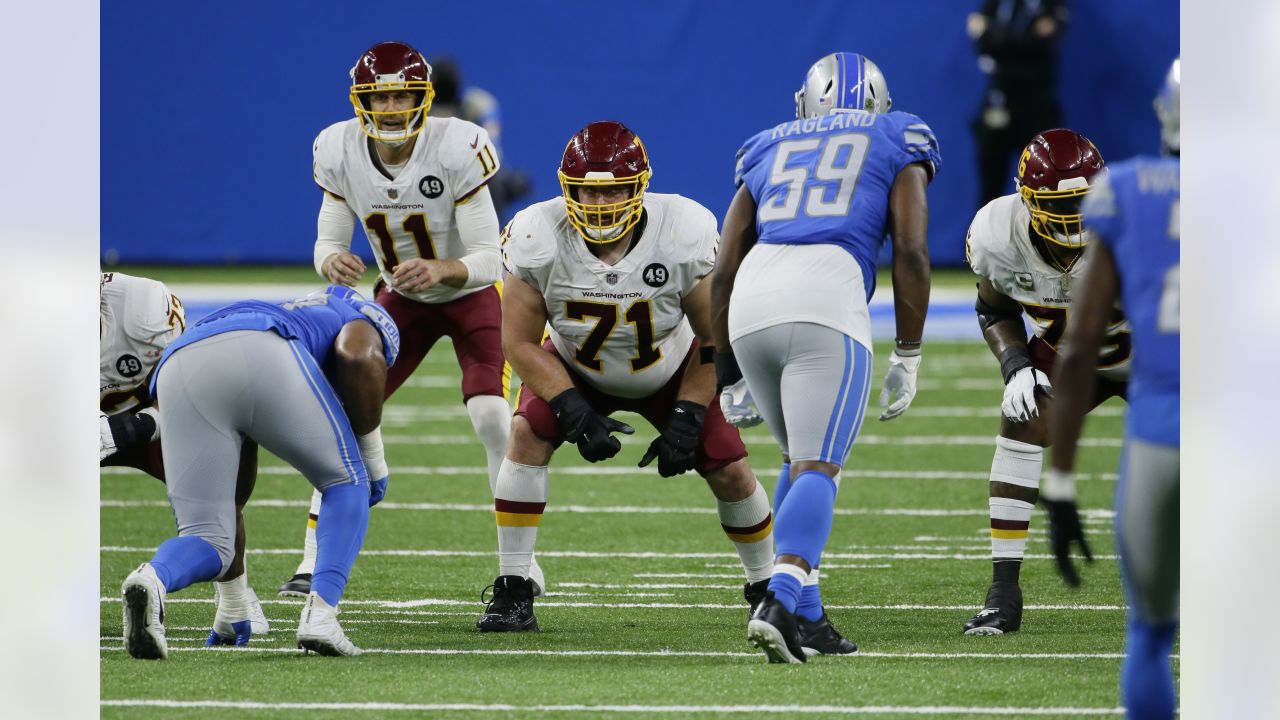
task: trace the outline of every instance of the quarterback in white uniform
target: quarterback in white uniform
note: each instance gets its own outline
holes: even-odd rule
[[[427,117],[433,97],[430,66],[419,51],[402,42],[382,42],[365,51],[351,70],[351,101],[356,117],[329,126],[314,140],[313,177],[323,191],[314,256],[315,269],[331,283],[355,286],[366,270],[363,262],[350,249],[355,225],[363,227],[379,269],[373,297],[395,319],[401,334],[400,360],[388,371],[386,397],[392,395],[410,376],[440,337],[449,336],[462,371],[462,399],[485,451],[491,491],[507,444],[511,412],[507,400],[509,378],[501,347],[499,224],[487,184],[500,167],[497,152],[487,132],[476,124],[455,118]],[[295,574],[280,590],[283,595],[307,596],[315,558],[315,524],[319,513],[320,493],[314,493],[305,539],[304,557]],[[535,579],[541,591],[543,580],[535,565]]]
[[[102,466],[129,466],[143,471],[164,482],[165,476],[159,438],[158,409],[154,406],[148,387],[151,374],[166,347],[186,329],[186,315],[181,301],[162,282],[115,272],[100,274],[100,461]],[[248,585],[244,554],[243,505],[255,481],[257,464],[256,444],[247,442],[241,457],[237,486],[237,530],[235,558],[223,579],[215,584],[219,606],[207,645],[247,644],[249,635],[238,623],[249,618],[252,634],[266,634],[270,629],[257,597]]]
[[[1083,274],[1088,257],[1083,251],[1090,238],[1081,225],[1080,202],[1106,170],[1102,156],[1088,139],[1070,130],[1056,129],[1037,134],[1023,152],[1019,160],[1018,193],[994,199],[977,213],[967,234],[966,259],[979,277],[976,312],[990,349],[998,360],[1005,384],[1001,425],[991,468],[989,498],[993,577],[984,606],[963,628],[967,635],[998,635],[1020,629],[1023,602],[1019,579],[1032,511],[1038,499],[1044,448],[1048,445],[1047,408],[1052,399],[1051,376],[1057,348],[1066,327],[1073,286]],[[1098,361],[1093,406],[1112,396],[1125,396],[1130,351],[1128,322],[1116,308]],[[1062,530],[1084,541],[1079,525]],[[1024,327],[1024,314],[1034,333],[1028,341]]]
[[[608,416],[619,410],[638,412],[661,432],[640,461],[642,468],[655,460],[664,478],[697,469],[715,494],[721,525],[740,555],[746,574],[745,597],[754,606],[772,569],[772,516],[767,494],[751,472],[739,433],[725,421],[715,397],[714,369],[710,359],[709,277],[718,245],[715,217],[706,209],[681,195],[645,194],[650,174],[648,157],[638,136],[618,122],[604,121],[589,124],[569,140],[559,173],[563,197],[536,204],[516,214],[503,237],[508,278],[503,299],[503,345],[523,382],[512,427],[510,446],[499,472],[495,501],[500,571],[488,606],[476,625],[480,631],[536,630],[529,566],[548,493],[548,465],[557,447],[568,439],[590,463],[612,458],[622,447],[614,432],[632,434],[633,428]]]

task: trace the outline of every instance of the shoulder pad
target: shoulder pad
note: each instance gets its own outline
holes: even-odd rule
[[[313,143],[313,178],[325,190],[340,197],[342,196],[342,189],[339,178],[343,158],[345,137],[353,123],[358,121],[354,119],[332,124],[320,132]]]
[[[528,272],[549,265],[555,258],[557,239],[554,224],[548,221],[548,214],[552,209],[564,213],[563,203],[558,197],[528,206],[516,214],[503,232],[502,253],[506,271],[528,281]]]
[[[162,282],[140,277],[129,277],[124,299],[121,326],[127,336],[140,340],[149,340],[167,332],[181,333],[185,326],[185,313],[182,306]],[[117,281],[122,278],[117,273]]]

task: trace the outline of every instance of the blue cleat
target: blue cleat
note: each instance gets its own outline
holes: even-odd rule
[[[214,625],[205,643],[205,647],[228,646],[235,646],[242,647],[247,646],[252,635],[250,619],[229,623],[216,619]]]

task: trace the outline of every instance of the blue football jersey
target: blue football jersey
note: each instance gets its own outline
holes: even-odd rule
[[[394,323],[381,307],[365,300],[351,289],[340,286],[330,286],[326,291],[313,293],[305,297],[279,304],[253,300],[237,302],[215,310],[188,329],[168,346],[157,364],[151,380],[151,390],[154,395],[159,369],[172,354],[183,347],[215,335],[240,330],[271,331],[287,339],[298,341],[326,373],[330,367],[335,339],[345,325],[354,320],[370,322],[378,330],[384,341],[384,353],[389,367],[398,353],[398,332]]]
[[[1180,232],[1179,228],[1180,164],[1177,158],[1140,157],[1110,166],[1108,176],[1087,195],[1082,208],[1086,223],[1112,252],[1120,279],[1121,300],[1132,329],[1132,369],[1128,390],[1129,412],[1126,420],[1127,434],[1147,441],[1174,446],[1180,445],[1180,338],[1179,301]]]
[[[787,244],[836,244],[850,253],[861,266],[868,300],[874,291],[876,258],[886,239],[890,192],[897,174],[910,163],[925,163],[931,179],[940,167],[941,159],[937,140],[930,128],[917,116],[903,112],[876,114],[858,111],[840,111],[824,116],[779,124],[752,137],[739,149],[735,183],[746,186],[757,204],[757,230],[760,243]]]

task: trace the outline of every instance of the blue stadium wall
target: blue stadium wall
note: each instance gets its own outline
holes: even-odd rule
[[[350,117],[347,71],[364,48],[383,39],[407,40],[427,54],[455,57],[466,82],[489,90],[502,102],[504,164],[527,171],[534,185],[531,202],[559,193],[555,172],[564,143],[581,125],[596,119],[621,119],[645,140],[655,169],[651,190],[689,195],[721,216],[731,200],[734,154],[750,134],[793,116],[793,94],[810,62],[833,50],[860,51],[875,60],[887,75],[896,107],[924,117],[940,139],[944,167],[930,190],[932,256],[938,265],[962,265],[964,233],[978,201],[971,125],[985,84],[963,27],[977,0],[766,2],[759,0],[660,0],[608,3],[474,0],[404,3],[226,1],[188,4],[142,0],[103,4],[101,89],[102,255],[104,262],[189,263],[310,262],[320,193],[311,176],[311,143],[326,125]],[[1069,126],[1090,136],[1110,160],[1158,149],[1158,131],[1149,102],[1178,46],[1178,4],[1172,0],[1081,0],[1071,4],[1073,17],[1062,44],[1059,90]],[[353,247],[369,260],[367,241],[357,236]]]

